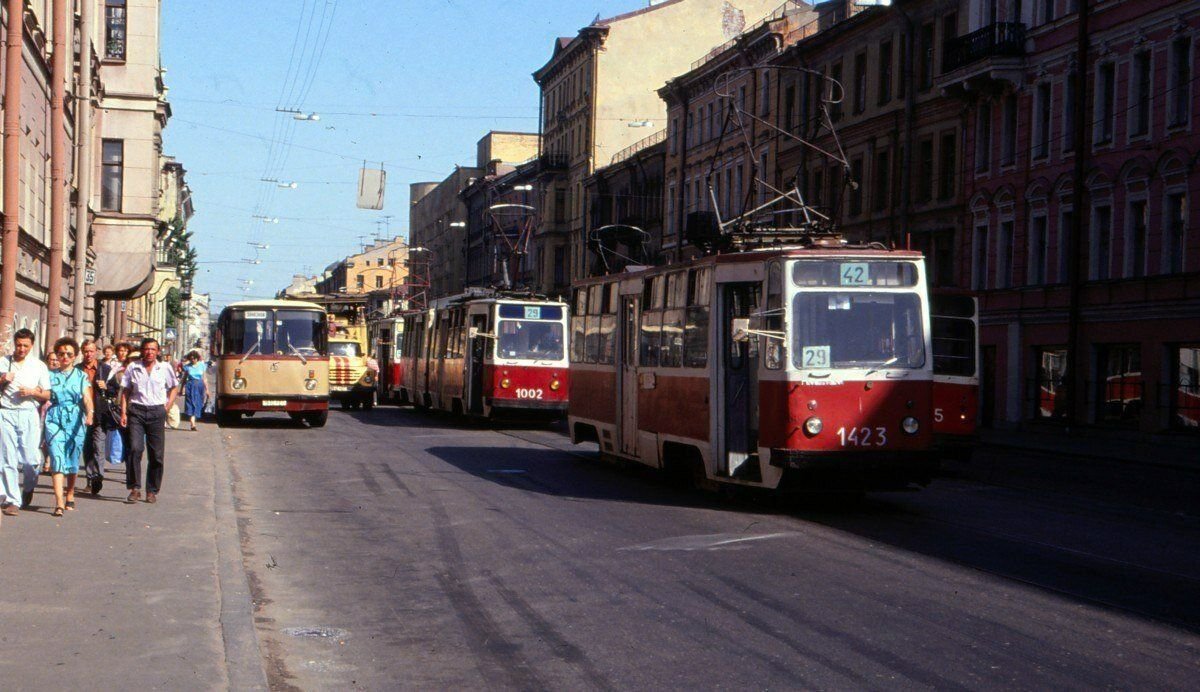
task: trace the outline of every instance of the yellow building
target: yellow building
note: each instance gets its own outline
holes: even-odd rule
[[[537,255],[554,258],[554,263],[569,262],[569,278],[578,278],[584,274],[584,218],[587,208],[583,183],[598,167],[608,165],[615,154],[666,125],[666,106],[656,93],[668,80],[689,70],[692,64],[715,47],[734,38],[772,13],[780,4],[779,0],[666,0],[648,7],[594,22],[571,37],[557,38],[551,59],[532,76],[541,88],[542,173],[539,189],[542,225],[539,229]],[[556,272],[552,263],[547,263],[546,272]],[[557,274],[566,274],[560,266]]]
[[[399,289],[404,285],[407,277],[407,263],[409,246],[403,237],[398,236],[389,241],[378,241],[361,252],[334,263],[327,267],[316,287],[317,294],[366,294],[379,289]]]

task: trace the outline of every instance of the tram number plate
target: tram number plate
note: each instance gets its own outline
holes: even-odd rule
[[[840,284],[844,286],[858,286],[870,284],[869,263],[842,263],[840,266]]]
[[[802,348],[802,363],[803,367],[816,368],[828,368],[830,365],[830,346],[813,346]]]
[[[265,407],[285,407],[287,403],[286,400],[263,400],[261,404]]]
[[[540,400],[544,398],[544,390],[536,388],[517,388],[515,391],[519,399],[535,399]]]
[[[879,447],[886,446],[888,441],[886,427],[842,427],[837,432],[842,447]]]
[[[541,318],[541,310],[540,306],[524,306],[524,315],[525,319],[532,319],[536,320]]]

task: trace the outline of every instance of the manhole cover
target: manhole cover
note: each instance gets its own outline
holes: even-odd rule
[[[282,633],[295,637],[318,638],[337,638],[339,639],[347,637],[347,631],[338,628],[320,627],[294,627],[284,629]]]

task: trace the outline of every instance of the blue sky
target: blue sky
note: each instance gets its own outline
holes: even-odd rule
[[[186,166],[197,212],[190,225],[201,263],[196,290],[213,293],[214,305],[273,294],[299,272],[314,272],[356,250],[363,236],[407,233],[408,184],[447,177],[455,164],[473,164],[477,139],[490,130],[536,131],[538,94],[530,75],[549,58],[554,37],[573,34],[597,15],[609,16],[644,6],[646,0],[335,0],[271,0],[206,2],[167,0],[163,3],[161,52],[173,115],[165,133],[165,151]],[[384,163],[388,173],[387,201],[383,211],[360,210],[355,207],[356,177],[364,159]],[[274,111],[280,105],[319,113],[319,122],[300,122]],[[259,178],[267,176],[298,183],[296,189],[282,189]],[[256,213],[281,220],[267,223],[250,218]],[[269,250],[260,251],[248,243],[269,244]],[[262,264],[240,263],[256,256]]]

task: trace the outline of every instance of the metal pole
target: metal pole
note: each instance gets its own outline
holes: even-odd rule
[[[23,26],[24,0],[6,0],[5,69],[3,130],[3,194],[4,212],[0,250],[0,338],[7,340],[15,322],[16,287],[19,256],[20,152],[21,146],[20,111],[21,103],[21,73],[23,46]]]
[[[49,268],[46,331],[46,340],[50,343],[62,334],[62,316],[63,270],[67,198],[66,194],[66,175],[67,153],[65,125],[65,104],[67,97],[67,75],[68,61],[73,61],[72,50],[68,40],[67,26],[68,22],[67,0],[53,0],[53,30],[51,128],[51,194]]]
[[[1088,140],[1086,129],[1089,119],[1086,114],[1088,56],[1089,38],[1087,29],[1089,9],[1087,0],[1080,0],[1077,24],[1076,72],[1072,77],[1075,87],[1075,99],[1073,117],[1074,128],[1073,141],[1075,164],[1074,168],[1072,220],[1067,249],[1068,257],[1066,264],[1068,272],[1069,298],[1067,356],[1063,379],[1066,385],[1070,421],[1083,422],[1087,417],[1081,406],[1079,375],[1083,371],[1080,367],[1080,294],[1083,277],[1081,262],[1086,260],[1081,254],[1084,246],[1082,237],[1086,227],[1083,217],[1086,213],[1087,190],[1084,178],[1087,168],[1086,144]]]
[[[87,269],[87,252],[90,242],[90,226],[89,208],[91,196],[93,143],[92,136],[92,49],[91,45],[92,27],[92,2],[85,0],[81,5],[81,66],[79,92],[76,101],[76,140],[78,144],[77,169],[76,176],[78,197],[76,205],[76,239],[74,259],[74,278],[73,329],[75,338],[81,341],[86,337],[87,287],[85,278]]]

